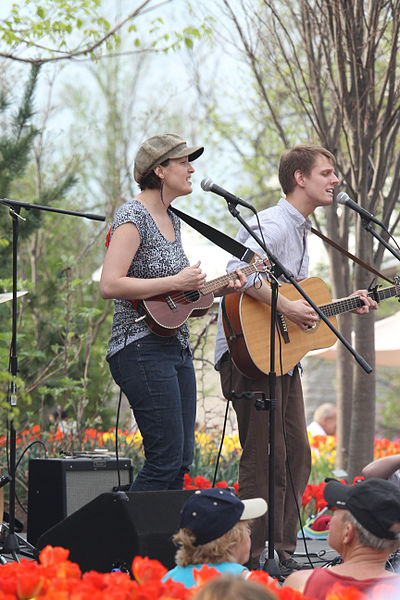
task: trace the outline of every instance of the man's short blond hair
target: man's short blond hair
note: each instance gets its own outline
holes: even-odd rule
[[[329,417],[327,418],[332,417],[336,415],[336,407],[334,404],[330,403],[323,403],[315,410],[313,420],[319,423],[324,418]]]

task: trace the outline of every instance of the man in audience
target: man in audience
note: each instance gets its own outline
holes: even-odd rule
[[[330,403],[324,403],[317,408],[314,413],[313,420],[307,428],[307,430],[312,436],[321,435],[325,436],[330,435],[336,435],[336,408],[334,404]]]
[[[297,571],[288,576],[283,585],[301,591],[305,596],[319,600],[325,600],[327,591],[336,583],[349,587],[353,587],[368,593],[378,585],[384,585],[388,596],[397,590],[400,594],[400,577],[385,568],[389,555],[400,546],[400,496],[398,488],[392,483],[382,479],[372,478],[349,487],[335,480],[330,480],[325,487],[324,496],[330,508],[336,508],[330,524],[328,544],[339,553],[343,562],[328,569],[324,568]]]

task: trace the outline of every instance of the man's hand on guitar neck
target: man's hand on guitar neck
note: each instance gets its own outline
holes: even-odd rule
[[[236,279],[233,275],[226,285],[218,289],[214,292],[214,296],[218,297],[219,296],[224,296],[231,293],[241,291],[247,283],[247,276],[239,269],[237,269],[233,272],[237,275]]]
[[[282,294],[278,294],[277,310],[305,331],[313,327],[317,322],[319,317],[310,305],[303,299],[291,300],[287,298]],[[371,310],[377,309],[378,303],[369,296],[367,290],[358,290],[352,293],[350,297],[359,297],[363,305],[351,311],[360,315],[366,314]],[[267,283],[263,280],[263,284],[257,289],[253,287],[247,289],[246,292],[255,299],[270,305],[271,303],[271,289]]]
[[[364,305],[350,312],[352,312],[361,315],[369,313],[370,309],[375,310],[378,308],[378,303],[370,297],[368,295],[368,291],[364,289],[365,290],[358,290],[352,293],[350,296],[351,297],[359,296],[361,301],[362,301]]]

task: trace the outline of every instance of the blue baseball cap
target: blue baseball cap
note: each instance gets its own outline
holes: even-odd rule
[[[196,491],[183,505],[180,515],[179,528],[187,528],[196,536],[195,546],[205,544],[220,537],[231,529],[240,520],[254,519],[265,514],[267,510],[267,502],[262,498],[254,498],[241,501],[236,494],[225,488],[210,488]]]

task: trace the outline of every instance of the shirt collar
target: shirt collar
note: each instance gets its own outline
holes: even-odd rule
[[[280,198],[278,205],[286,211],[290,217],[296,224],[296,226],[300,228],[303,227],[307,230],[311,230],[312,223],[309,217],[305,217],[289,202],[285,198]]]

